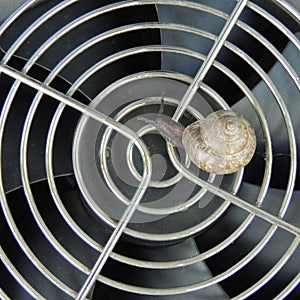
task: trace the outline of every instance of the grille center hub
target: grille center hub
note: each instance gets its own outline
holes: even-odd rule
[[[125,234],[131,238],[142,240],[147,243],[158,242],[168,243],[186,238],[204,229],[218,218],[226,209],[228,204],[185,179],[172,165],[169,159],[166,144],[162,137],[150,127],[137,119],[141,114],[157,112],[161,101],[160,93],[165,92],[166,113],[172,115],[178,103],[177,99],[181,98],[186,89],[185,85],[170,79],[152,78],[150,79],[136,80],[109,92],[105,91],[92,102],[91,106],[129,127],[143,139],[148,147],[154,166],[152,180],[141,204],[132,219],[132,223],[125,230]],[[74,137],[73,162],[76,178],[84,201],[93,212],[110,227],[114,227],[117,219],[118,222],[139,184],[143,168],[142,160],[137,149],[132,141],[101,124],[84,116],[80,120]],[[190,166],[197,175],[218,185],[231,186],[235,176],[225,178],[209,175],[194,166]],[[195,109],[191,109],[181,120],[188,123],[203,116]],[[195,100],[205,114],[211,109],[202,96],[197,95]],[[185,153],[183,149],[177,153],[184,165],[186,158]]]

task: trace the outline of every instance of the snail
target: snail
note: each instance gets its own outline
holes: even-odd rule
[[[207,172],[218,174],[230,174],[238,171],[248,164],[254,155],[256,147],[256,138],[254,130],[246,119],[240,114],[230,110],[219,110],[210,114],[204,119],[193,122],[185,128],[183,125],[175,121],[169,116],[162,114],[162,105],[160,111],[156,113],[147,114],[145,118],[141,116],[138,119],[153,125],[163,137],[177,147],[184,148],[191,161],[201,169]]]

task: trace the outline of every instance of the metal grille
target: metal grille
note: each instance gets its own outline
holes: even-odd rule
[[[115,297],[169,299],[235,299],[296,298],[299,293],[299,242],[300,236],[297,165],[298,103],[300,86],[299,75],[299,12],[284,1],[207,1],[152,1],[148,0],[115,2],[101,6],[68,0],[64,1],[27,1],[1,25],[1,96],[3,100],[0,121],[0,140],[1,170],[0,174],[1,216],[1,266],[0,291],[1,299],[56,299],[109,297],[107,290],[113,290]],[[174,119],[189,122],[218,108],[238,110],[253,122],[258,138],[257,154],[249,166],[237,174],[222,176],[208,175],[187,163],[172,145],[166,145],[165,154],[172,166],[172,177],[156,179],[155,172],[159,169],[144,138],[154,131],[152,127],[137,121],[137,115],[158,111],[162,92],[168,109]],[[273,257],[248,282],[243,274],[257,267],[256,261],[264,255]],[[226,232],[221,228],[231,215],[236,217]],[[250,235],[249,245],[241,246],[244,237]],[[126,16],[127,22],[118,21],[119,13]],[[169,193],[169,197],[163,205],[159,200]],[[143,274],[141,280],[133,279],[134,274]],[[118,159],[116,165],[112,159],[114,152]],[[225,262],[225,253],[233,258]],[[126,180],[117,172],[125,172]],[[123,161],[125,166],[117,170]]]

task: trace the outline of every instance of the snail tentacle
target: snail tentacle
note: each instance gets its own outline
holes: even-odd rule
[[[207,172],[218,174],[228,174],[236,172],[240,170],[249,163],[255,153],[256,145],[256,138],[255,133],[249,122],[241,115],[229,110],[220,110],[210,114],[204,119],[194,122],[185,128],[179,123],[168,116],[158,113],[147,114],[146,117],[137,117],[147,123],[152,124],[165,139],[178,147],[183,147],[191,160],[201,169]],[[160,111],[163,111],[163,98]]]
[[[142,120],[146,123],[153,125],[157,130],[167,141],[171,143],[175,146],[177,147],[184,148],[182,142],[182,136],[185,129],[185,127],[179,123],[175,121],[170,117],[166,115],[155,113],[151,113],[144,116],[142,116],[138,117],[138,120]]]

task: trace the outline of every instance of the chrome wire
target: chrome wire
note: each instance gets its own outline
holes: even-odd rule
[[[91,75],[90,72],[86,72],[90,74],[83,74],[73,85],[70,91],[68,92],[72,92],[80,86],[84,80],[86,78]],[[54,70],[51,75],[54,73],[55,74],[58,72],[56,71],[62,68],[61,66],[65,64],[61,63],[63,62],[65,63],[69,61],[72,56],[72,53],[68,56],[62,61],[61,60],[60,66]],[[95,41],[100,40],[102,39],[102,34],[100,38],[100,35],[99,38],[95,37],[90,43],[93,44]],[[105,37],[104,35],[103,38],[108,37],[106,36],[111,36],[111,34],[115,34],[116,32],[116,30],[115,29],[112,33],[108,33]],[[45,49],[46,47],[44,46],[49,46],[50,43],[48,41],[47,44],[42,46],[40,49]],[[82,51],[82,48],[78,49],[76,49],[72,52],[74,53],[81,51]],[[33,57],[39,57],[40,53],[37,52]],[[47,77],[50,79],[46,79],[45,82],[49,83],[51,77]],[[138,28],[142,27],[142,26],[138,24],[137,27]],[[94,70],[96,70],[99,68],[93,67]],[[149,25],[151,29],[154,25]],[[123,29],[128,30],[128,26],[125,28]],[[101,63],[102,67],[105,65]],[[155,27],[158,27],[157,23]],[[121,29],[119,32],[123,32]],[[63,28],[61,31],[62,31],[65,29]],[[134,29],[134,25],[133,28],[131,29]]]
[[[11,274],[15,274],[14,275],[17,281],[28,293],[30,295],[34,298],[41,299],[46,299],[36,291],[20,273],[14,266],[12,262],[10,261],[2,247],[0,245],[0,258],[5,265],[8,269]],[[3,293],[0,287],[0,295],[2,298],[0,299],[9,299],[7,295],[6,295]]]
[[[299,236],[294,239],[290,246],[285,253],[275,265],[257,282],[242,293],[232,299],[236,300],[241,299],[245,299],[249,296],[253,294],[261,288],[275,276],[281,269],[292,256],[293,254],[296,250],[298,246],[300,241],[300,237]]]
[[[0,288],[0,293],[1,299],[6,300],[11,300],[11,298],[9,298],[7,294]]]
[[[191,101],[193,97],[196,93],[198,89],[200,84],[203,80],[211,67],[213,62],[222,48],[225,41],[231,32],[235,24],[247,3],[247,0],[239,0],[232,13],[229,17],[221,32],[210,51],[206,59],[201,66],[194,79],[181,100],[180,104],[174,114],[173,119],[177,121],[179,120],[184,111]]]
[[[26,66],[24,70],[24,72],[28,70],[29,68],[34,62],[32,59]],[[64,252],[66,251],[62,251],[59,253],[65,253],[64,257],[69,257],[68,260],[71,261],[73,260]],[[39,57],[39,55],[37,52],[36,55],[32,56],[36,59],[35,60]],[[27,195],[29,195],[30,194],[28,185],[27,187]],[[16,49],[17,47],[20,43],[18,43],[16,42],[14,46],[15,46]],[[80,269],[85,271],[86,270],[85,268],[81,266]],[[61,250],[61,246],[60,248],[55,242],[53,243],[57,245],[56,247]],[[50,233],[48,232],[49,233],[45,236],[49,236]],[[76,264],[76,259],[75,262],[72,264]],[[44,48],[40,48],[42,49],[46,49],[46,47]],[[41,226],[41,228],[44,228],[44,226]],[[35,209],[36,213],[38,212]],[[53,239],[48,239],[51,240],[53,241]],[[45,233],[45,230],[41,230],[44,231]],[[29,198],[31,198],[30,196]]]
[[[272,24],[288,38],[297,48],[300,52],[300,43],[296,36],[282,23],[276,18],[267,11],[265,10],[261,7],[250,1],[248,3],[248,7]],[[288,5],[288,8],[289,12],[294,14],[295,18],[299,21],[300,17],[300,12],[296,11],[293,7],[289,5],[285,2],[281,0],[274,0],[277,2],[282,3],[282,5]]]
[[[100,275],[98,279],[103,282],[126,290],[138,293],[143,292],[150,295],[168,295],[187,292],[199,289],[219,282],[242,267],[245,263],[249,261],[250,256],[255,256],[265,245],[275,231],[277,225],[294,234],[296,237],[288,252],[277,265],[269,275],[270,276],[281,266],[283,261],[287,261],[292,252],[295,250],[295,246],[299,244],[299,228],[295,227],[279,218],[269,214],[254,206],[250,206],[239,198],[225,191],[221,191],[221,197],[250,212],[250,213],[243,223],[234,233],[221,243],[214,248],[201,255],[181,261],[158,263],[160,262],[145,262],[121,256],[116,253],[112,253],[112,257],[130,264],[137,266],[151,268],[162,268],[179,267],[183,262],[187,265],[203,260],[226,248],[235,239],[244,232],[251,221],[255,216],[259,216],[273,224],[269,232],[257,247],[250,253],[248,258],[246,257],[243,263],[239,264],[238,269],[229,270],[222,276],[213,278],[207,282],[192,286],[165,290],[157,289],[157,290],[138,287],[134,287],[113,281]],[[18,47],[16,42],[0,66],[2,72],[38,90],[41,96],[43,92],[60,101],[59,108],[51,125],[52,131],[49,132],[48,145],[47,147],[48,151],[46,156],[47,160],[47,171],[49,184],[52,188],[52,194],[57,201],[58,194],[55,185],[52,167],[52,155],[51,142],[54,138],[56,124],[65,106],[69,105],[87,115],[96,119],[101,122],[103,121],[98,112],[90,110],[78,103],[74,103],[73,99],[60,94],[50,88],[46,87],[61,69],[80,52],[79,48],[74,50],[64,62],[57,67],[56,72],[53,72],[43,84],[34,80],[23,74],[29,70],[29,68],[19,73],[5,65]],[[269,80],[266,74],[262,72],[259,66],[253,61],[239,50],[227,42],[223,45],[250,63],[249,65],[255,65],[254,69],[259,71],[262,78],[268,83],[269,87],[274,93],[287,122],[290,139],[292,156],[291,160],[292,164],[290,172],[290,178],[287,190],[279,216],[282,217],[285,213],[291,198],[295,178],[296,164],[296,156],[295,139],[286,109],[279,94]],[[260,205],[266,195],[269,183],[272,165],[271,161],[272,157],[272,153],[270,139],[270,135],[268,132],[268,126],[257,104],[256,100],[245,85],[242,89],[255,108],[262,123],[268,146],[267,163],[264,179],[259,197],[258,205]],[[241,28],[251,34],[265,45],[274,55],[287,71],[299,88],[299,79],[297,75],[284,58],[269,42],[251,28],[237,20],[237,26],[241,26]],[[68,224],[72,224],[71,228],[90,245],[96,249],[102,251],[103,247],[96,243],[83,232],[77,224],[73,221],[64,208],[60,200],[58,200],[57,205],[64,216],[68,216],[67,220]],[[147,3],[160,4],[167,4],[171,5],[169,1],[125,1],[119,7],[118,4],[110,6],[105,12],[121,7],[139,5]],[[40,226],[44,232],[49,238],[49,242],[55,246],[60,253],[64,253],[63,248],[59,245],[55,244],[55,240],[51,233],[46,231],[47,229],[42,220],[40,220]],[[93,73],[89,69],[71,88],[68,92],[69,96]],[[295,46],[299,47],[299,42],[286,28],[275,19],[275,23],[282,32],[288,36],[290,40],[294,42]],[[274,18],[253,3],[248,2],[247,6],[254,10],[273,22]],[[38,212],[34,206],[34,201],[31,197],[28,178],[25,177],[25,188],[32,207],[35,214],[38,218]],[[299,275],[295,279],[278,297],[283,297],[285,293],[293,289],[299,281]],[[180,5],[199,9],[198,5],[183,1],[171,1],[176,5]],[[80,263],[67,253],[63,255],[76,267],[80,266]],[[37,58],[41,55],[46,48],[42,46],[36,51],[40,51],[31,61],[31,66]],[[26,138],[25,135],[22,143],[24,147],[22,152],[23,158],[26,158]],[[28,7],[38,1],[30,1],[20,10],[16,16]],[[100,39],[95,38],[94,43],[97,43],[110,36],[104,34]],[[18,81],[11,91],[11,99],[18,88]],[[166,50],[161,47],[157,47],[157,51],[178,51],[178,49],[168,49]],[[178,168],[184,176],[190,177],[183,169],[182,171],[183,166],[178,165]],[[86,47],[81,47],[82,52],[93,44],[90,40],[86,43]],[[268,278],[266,275],[266,279],[263,279],[255,285],[258,289]],[[18,279],[22,278],[15,269],[10,271]],[[110,57],[106,62],[98,66],[100,68],[114,60]],[[21,281],[24,288],[28,289],[28,284],[24,278]],[[160,28],[159,26],[172,27],[173,25],[156,24],[152,26]],[[68,31],[66,26],[59,36],[63,36]],[[16,236],[21,235],[16,231],[16,226],[11,219]],[[21,237],[19,240],[24,246],[27,252],[27,246]],[[22,167],[23,176],[27,174],[26,166]],[[198,87],[203,90],[209,89],[204,84]],[[224,17],[227,15],[217,11],[216,15]],[[236,78],[236,83],[242,87],[242,81]],[[79,24],[75,20],[71,28],[75,28]],[[80,269],[86,273],[88,269],[81,265]],[[55,41],[54,37],[51,42],[47,43],[49,48]],[[208,188],[207,183],[200,183],[205,189]],[[1,29],[8,27],[13,22],[9,22]],[[110,31],[112,35],[117,33],[117,29]],[[5,198],[4,189],[1,193],[1,198]],[[228,73],[229,70],[222,66],[221,69]],[[96,15],[91,14],[83,22]],[[183,51],[181,52],[191,55],[191,51]],[[2,112],[8,111],[10,107],[4,108]],[[47,276],[46,271],[47,278],[56,282],[53,278]],[[28,291],[35,292],[30,286]],[[131,30],[130,25],[124,30]],[[131,136],[127,136],[132,140],[137,141]],[[136,29],[140,29],[145,25],[138,27],[137,24]],[[213,9],[209,8],[209,13],[212,13]],[[253,293],[245,291],[245,295]],[[212,35],[205,33],[211,39]],[[112,246],[112,244],[107,244],[107,248]],[[149,48],[143,51],[152,51]],[[115,130],[120,127],[116,124]],[[219,65],[214,61],[214,66]],[[209,187],[215,192],[214,187]],[[64,1],[67,7],[68,1]],[[107,251],[104,255],[110,255]],[[111,123],[106,124],[112,127]],[[27,131],[31,121],[29,121]],[[30,257],[35,261],[35,257]],[[72,291],[70,295],[75,295]],[[234,77],[233,72],[230,76]],[[96,71],[97,67],[92,69]],[[117,54],[122,57],[121,53]],[[58,286],[62,287],[59,282]],[[200,184],[198,180],[196,184]],[[113,242],[117,242],[116,238]],[[38,22],[35,26],[38,27]],[[244,91],[247,90],[247,95]]]
[[[244,53],[239,51],[235,53],[240,56],[251,66],[252,66],[264,81],[274,96],[282,113],[286,125],[289,138],[291,163],[289,177],[286,192],[281,209],[279,213],[279,217],[283,217],[288,207],[288,205],[291,200],[296,178],[297,166],[297,154],[295,133],[294,132],[292,122],[290,116],[283,99],[275,85],[264,71],[254,60]]]
[[[300,271],[295,277],[280,294],[279,294],[273,299],[279,300],[284,299],[299,285],[300,281]]]
[[[88,292],[90,287],[98,274],[98,270],[101,269],[108,258],[112,250],[129,221],[137,206],[141,200],[151,177],[151,161],[146,147],[136,134],[128,128],[94,109],[91,108],[59,92],[48,86],[44,85],[37,81],[22,73],[2,64],[0,66],[0,71],[7,75],[12,77],[21,82],[77,110],[84,114],[86,116],[93,118],[93,119],[113,128],[118,132],[135,142],[137,147],[141,153],[144,161],[144,167],[143,178],[130,204],[125,211],[124,214],[119,222],[109,240],[104,247],[96,266],[98,267],[92,271],[91,276],[88,278],[87,287],[81,294],[85,297]],[[40,264],[38,259],[33,254],[33,257],[40,268],[45,270],[45,276],[48,272],[42,264]],[[61,282],[58,285],[58,286],[69,291],[70,295],[74,294],[70,289]],[[55,282],[55,279],[49,274],[49,278]]]
[[[263,210],[257,206],[253,205],[230,193],[224,190],[217,188],[211,184],[197,177],[193,174],[186,168],[176,159],[174,154],[172,158],[175,166],[179,171],[183,172],[186,177],[187,178],[196,184],[202,187],[207,189],[211,192],[222,198],[247,211],[253,213],[260,218],[285,230],[289,232],[297,237],[300,235],[300,228],[293,225],[285,221],[279,216],[275,216]],[[284,207],[286,204],[284,201]]]
[[[17,39],[16,40],[6,53],[2,61],[3,65],[4,63],[5,65],[15,52],[26,39],[37,29],[41,26],[41,24],[45,22],[52,17],[70,5],[78,1],[79,0],[66,0],[54,7],[39,18],[30,26],[26,29],[22,35]]]
[[[184,110],[197,90],[198,86],[197,89],[193,88],[195,84],[195,86],[201,81],[199,80],[198,82],[198,75],[199,73],[199,79],[202,73],[201,68],[198,74],[188,90],[184,97],[182,101],[182,111]],[[289,184],[290,189],[287,192],[284,203],[286,204],[286,209],[289,201],[290,201],[291,195],[289,195],[289,191],[291,192],[293,187],[295,175],[295,172],[296,168],[294,168],[294,174],[293,172],[293,168],[291,168],[291,174]],[[288,127],[289,134],[290,136],[293,140],[290,145],[292,149],[292,153],[296,156],[295,143],[293,145],[293,141],[295,141],[295,137],[293,135],[292,127]],[[267,243],[275,231],[277,227],[273,225],[269,232],[269,237],[265,236],[265,240],[264,238],[261,242],[264,246],[266,245],[262,243],[264,239],[266,244]],[[249,260],[253,259],[253,251],[250,253],[252,254],[247,256],[236,265],[240,265],[241,268],[243,264],[243,260],[247,264]],[[276,94],[277,98],[281,107],[283,110],[285,109],[284,104],[282,100],[280,97],[279,93]],[[298,245],[298,240],[294,240],[296,241],[289,249],[293,249],[288,252],[294,252]],[[288,225],[290,224],[285,224],[281,222],[278,221],[282,219],[278,219],[276,224],[281,226],[284,225]],[[284,262],[289,258],[285,255],[282,259],[283,264],[281,264],[281,267],[284,263]],[[258,249],[258,253],[263,249],[257,246],[254,248]],[[276,89],[272,86],[272,90],[275,95],[276,93]],[[215,57],[216,57],[216,53],[217,51],[214,53],[214,47],[212,53],[212,57],[215,53]],[[226,276],[228,276],[230,272],[230,268],[226,273]],[[283,215],[285,211],[284,207],[281,211]],[[270,272],[271,276],[274,276],[275,272]],[[214,281],[216,282],[216,277],[218,277],[221,275],[214,277]],[[256,291],[253,288],[251,294]],[[80,294],[78,298],[78,299],[82,299]],[[265,211],[263,214],[265,218],[266,216]],[[284,230],[285,229],[289,228],[286,226],[284,226]],[[180,288],[181,292],[182,292],[183,288]],[[247,295],[248,294],[246,290],[245,295]],[[260,282],[258,282],[257,285],[258,287]],[[190,288],[190,292],[192,290],[191,286]],[[265,281],[262,279],[263,284]],[[178,171],[180,172],[180,170],[178,167]],[[287,113],[286,109],[284,112]],[[217,42],[215,45],[219,44]],[[226,32],[226,28],[224,31]],[[217,45],[216,48],[217,49],[218,47]],[[203,65],[205,66],[205,62]],[[178,113],[179,115],[180,117],[180,113]],[[180,293],[179,290],[178,293]],[[224,40],[225,41],[226,37]],[[209,58],[208,61],[209,63]],[[176,112],[175,115],[176,117]],[[286,120],[287,122],[287,117]],[[293,152],[294,149],[294,154]],[[234,272],[236,271],[235,269]]]
[[[25,2],[12,14],[12,15],[1,24],[0,31],[0,36],[18,19],[21,15],[36,3],[40,2],[40,0],[29,0]]]
[[[275,3],[282,7],[288,13],[290,13],[293,18],[295,18],[296,21],[299,21],[300,17],[300,13],[296,8],[296,7],[288,2],[284,0],[271,0]]]
[[[255,110],[259,112],[259,117],[262,123],[263,128],[265,135],[267,147],[266,152],[267,158],[269,158],[266,163],[267,164],[266,169],[264,184],[262,187],[262,196],[266,193],[268,187],[268,183],[270,179],[272,160],[272,154],[270,140],[270,136],[265,119],[264,115],[257,101],[246,86],[242,84],[241,80],[236,77],[232,72],[223,66],[216,62],[214,65],[216,67],[221,71],[225,73],[238,84],[239,87],[243,86],[243,92],[248,91],[246,94],[253,103],[255,103]],[[144,46],[142,47],[136,48],[126,51],[120,52],[119,55],[114,55],[110,57],[108,61],[105,58],[105,65],[111,62],[116,60],[115,56],[119,56],[124,57],[124,55],[131,55],[134,53],[138,53],[141,51],[158,51],[158,50],[166,52],[178,53],[187,55],[198,58],[203,60],[204,56],[194,52],[187,50],[183,48],[171,47],[162,47]],[[101,60],[98,65],[93,66],[90,70],[86,71],[82,76],[86,78],[90,77],[90,73],[94,73],[101,68],[98,66],[103,66],[103,62]],[[118,83],[115,84],[102,92],[101,97],[106,97],[104,96],[112,92],[112,90],[118,87]],[[167,75],[165,74],[155,72],[155,75],[162,77]],[[109,219],[105,219],[105,221],[113,226],[113,222],[109,221]],[[124,82],[122,79],[119,84],[124,84],[129,81]],[[147,234],[148,238],[152,234]],[[131,232],[128,228],[127,233]],[[78,81],[82,81],[80,77]],[[218,103],[222,106],[222,102]],[[134,76],[133,78],[130,80],[134,80]],[[168,237],[169,240],[172,237]],[[173,78],[176,79],[176,77]],[[79,86],[76,87],[79,88]]]
[[[174,291],[175,294],[179,292],[177,289],[175,293]],[[249,97],[253,99],[253,96],[251,96]],[[183,289],[182,289],[182,291],[187,291]],[[249,91],[250,96],[251,94],[251,92]],[[269,235],[269,239],[271,236],[272,235]],[[254,98],[254,103],[256,101]],[[125,287],[128,289],[128,286]],[[227,70],[226,70],[227,72],[229,71]],[[258,104],[257,106],[259,107]],[[151,292],[152,294],[152,289]],[[217,65],[217,64],[216,63],[216,65]],[[247,93],[246,92],[246,94],[247,94]],[[249,218],[248,219],[249,221]],[[251,219],[250,218],[250,220],[251,220]],[[216,246],[216,248],[217,248],[217,247]],[[131,290],[132,290],[132,289],[131,288]],[[136,290],[136,292],[137,292],[137,291]],[[150,293],[150,292],[149,291],[149,293]]]

